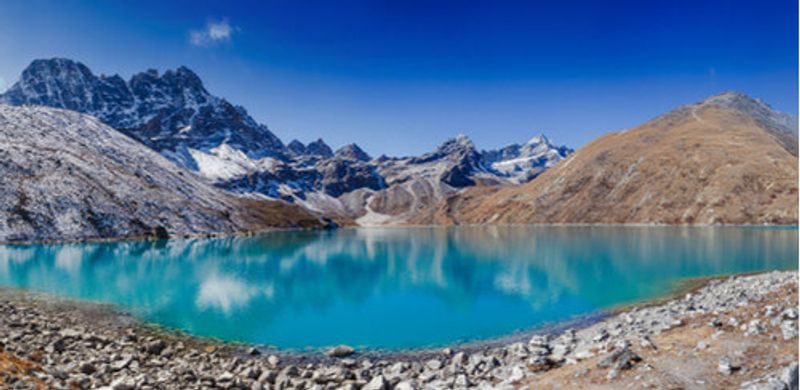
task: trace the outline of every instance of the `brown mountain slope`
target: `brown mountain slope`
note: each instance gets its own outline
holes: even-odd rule
[[[798,220],[798,167],[796,124],[788,116],[773,111],[765,104],[738,93],[724,93],[692,105],[682,107],[635,128],[605,135],[593,141],[533,181],[524,185],[501,189],[477,188],[450,199],[442,212],[458,223],[644,223],[699,224],[725,223],[738,224],[796,224]]]

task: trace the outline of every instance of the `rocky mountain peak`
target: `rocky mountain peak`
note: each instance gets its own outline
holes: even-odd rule
[[[94,101],[92,92],[99,81],[85,65],[65,58],[36,59],[23,71],[19,81],[0,97],[0,102],[16,105],[26,104],[43,105],[57,104],[61,107],[78,111],[90,108]]]
[[[248,115],[247,111],[209,93],[196,73],[184,66],[160,74],[154,68],[135,74],[127,82],[118,76],[96,76],[85,65],[73,60],[55,58],[33,61],[23,73],[21,79],[0,97],[0,101],[13,105],[31,104],[62,108],[89,114],[158,151],[181,166],[193,169],[198,168],[190,153],[191,149],[207,151],[225,143],[253,158],[272,157],[283,158],[286,152],[284,145],[267,127],[259,124]]]
[[[359,161],[369,161],[372,159],[370,155],[365,152],[355,143],[350,144],[346,145],[336,151],[335,157]]]
[[[697,109],[705,107],[719,107],[736,111],[754,120],[777,138],[782,145],[793,154],[797,155],[798,120],[797,116],[777,111],[760,99],[753,98],[741,92],[733,91],[727,91],[707,98],[693,105],[687,106],[675,111],[682,111],[696,112]]]
[[[193,79],[202,84],[202,83],[198,75],[193,71],[187,67],[183,65],[181,65],[175,70],[175,74],[179,76],[180,77],[188,79]]]
[[[452,150],[457,149],[464,150],[475,149],[475,146],[473,142],[469,137],[464,134],[460,133],[454,138],[448,140],[440,147],[445,148],[449,148]]]
[[[333,152],[331,148],[320,138],[315,141],[309,143],[306,147],[306,155],[315,156],[326,158],[333,157]]]
[[[198,94],[209,95],[205,88],[202,81],[196,73],[184,66],[181,66],[175,70],[167,70],[162,77],[166,84],[169,85],[177,91],[190,91],[193,93]]]
[[[449,139],[442,144],[435,150],[409,160],[409,164],[443,164],[444,171],[440,178],[441,181],[451,186],[456,188],[474,185],[475,181],[472,179],[472,175],[477,172],[484,170],[479,154],[471,140],[463,134],[460,134],[454,138]]]
[[[288,144],[287,145],[287,149],[289,153],[293,156],[300,156],[306,153],[306,148],[304,144],[300,141],[296,139],[294,139]]]
[[[710,96],[699,103],[702,104],[713,104],[727,106],[735,106],[758,105],[762,104],[767,105],[759,99],[753,98],[743,92],[735,91],[726,91]]]
[[[737,110],[753,118],[766,126],[785,133],[793,134],[797,134],[798,128],[798,124],[797,117],[792,115],[776,111],[770,105],[759,99],[753,98],[743,93],[735,91],[730,91],[714,95],[700,102],[699,106],[707,106],[712,105]]]
[[[524,144],[513,144],[500,149],[485,151],[481,152],[482,162],[496,173],[518,182],[524,182],[529,181],[573,152],[573,150],[565,146],[554,145],[543,133],[531,138]]]
[[[24,79],[37,78],[42,79],[90,78],[94,77],[89,69],[82,63],[66,58],[53,58],[49,59],[39,59],[32,61],[22,74]]]
[[[455,137],[447,140],[434,150],[434,151],[426,153],[421,156],[412,159],[410,163],[418,164],[430,162],[436,160],[444,159],[459,160],[472,155],[477,155],[477,152],[473,143],[466,135],[460,134]]]
[[[466,135],[463,133],[459,133],[451,140],[453,140],[460,143],[472,143],[471,139]]]
[[[180,109],[185,107],[192,108],[211,102],[213,98],[204,87],[200,78],[188,68],[182,66],[175,70],[169,70],[159,77],[159,72],[152,69],[135,75],[131,78],[130,87],[137,100],[144,106],[146,111],[155,111],[170,107]]]
[[[526,143],[526,145],[538,145],[543,144],[548,145],[550,144],[550,140],[543,134],[539,134],[529,139]]]

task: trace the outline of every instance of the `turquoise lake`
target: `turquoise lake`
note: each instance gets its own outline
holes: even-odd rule
[[[0,286],[20,287],[69,298],[112,303],[140,318],[197,335],[295,349],[302,349],[344,344],[360,347],[395,349],[440,346],[455,342],[485,339],[572,319],[622,304],[656,298],[671,291],[682,278],[770,270],[797,269],[798,254],[798,228],[716,227],[491,226],[481,227],[385,228],[277,232],[251,237],[73,244],[0,246]]]

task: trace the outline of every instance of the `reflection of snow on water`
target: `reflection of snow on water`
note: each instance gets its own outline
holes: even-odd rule
[[[464,226],[460,227],[343,229],[328,231],[275,232],[249,237],[53,245],[0,246],[0,286],[21,287],[68,297],[117,304],[149,321],[199,335],[292,348],[318,347],[341,343],[390,348],[439,345],[460,340],[484,339],[592,313],[611,306],[657,297],[670,289],[673,282],[688,277],[797,267],[797,228],[597,226]]]
[[[271,300],[274,293],[274,287],[270,284],[260,288],[248,284],[235,277],[228,275],[220,275],[216,272],[209,275],[201,284],[196,301],[196,305],[202,310],[212,308],[221,311],[227,315],[230,315],[233,309],[247,305],[254,297],[261,295]]]
[[[527,273],[503,273],[496,275],[494,284],[497,288],[510,294],[518,294],[524,297],[530,296],[531,290],[530,280],[527,277]]]
[[[36,250],[32,248],[28,248],[8,246],[4,246],[0,245],[0,277],[6,278],[10,278],[10,264],[15,263],[20,264],[32,259],[35,258]]]
[[[85,253],[85,250],[83,246],[73,245],[66,245],[57,252],[55,258],[55,263],[56,267],[74,275],[78,273],[80,269],[82,260]]]

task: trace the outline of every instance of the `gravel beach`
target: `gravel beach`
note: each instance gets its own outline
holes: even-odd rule
[[[458,346],[437,350],[380,354],[359,352],[345,345],[316,353],[287,353],[193,337],[143,324],[109,306],[68,301],[13,289],[0,290],[0,388],[81,388],[142,389],[231,388],[254,389],[436,389],[459,388],[712,388],[797,389],[798,272],[771,272],[762,274],[714,279],[680,297],[619,310],[579,327],[525,335],[524,341]]]

